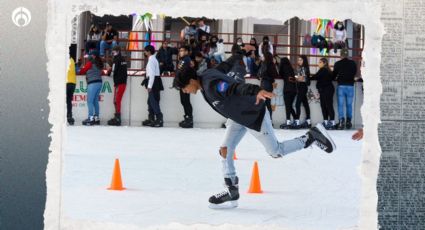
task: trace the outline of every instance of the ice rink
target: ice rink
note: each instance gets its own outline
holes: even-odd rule
[[[358,221],[361,184],[359,169],[361,158],[361,142],[352,141],[351,136],[354,131],[330,131],[338,150],[331,154],[324,153],[316,147],[308,148],[279,159],[274,159],[268,156],[260,142],[247,133],[237,148],[236,168],[240,179],[240,193],[239,208],[228,210],[213,210],[208,208],[208,197],[223,190],[223,181],[220,158],[218,151],[225,129],[201,129],[122,127],[82,127],[76,126],[66,128],[63,147],[62,216],[69,219],[112,222],[131,224],[142,228],[178,223],[189,225],[197,223],[216,225],[226,224],[245,225],[277,226],[287,229],[354,229]],[[127,189],[123,191],[111,191],[106,189],[110,186],[115,157],[120,159],[123,182]],[[247,194],[254,160],[258,162],[263,194]],[[279,140],[294,138],[305,133],[305,130],[275,130]]]

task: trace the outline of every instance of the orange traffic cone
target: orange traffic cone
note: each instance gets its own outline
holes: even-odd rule
[[[125,189],[122,184],[121,174],[120,167],[119,159],[115,159],[115,163],[113,171],[111,184],[110,188],[107,189],[109,190],[125,190]]]
[[[260,180],[258,166],[257,161],[254,162],[254,163],[251,180],[250,186],[248,192],[249,193],[262,193]]]
[[[236,152],[234,152],[233,159],[234,160],[238,160],[237,155],[236,157]]]

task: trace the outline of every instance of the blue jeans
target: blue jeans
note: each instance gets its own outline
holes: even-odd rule
[[[233,157],[236,147],[243,137],[248,130],[258,141],[260,141],[265,148],[266,152],[273,157],[283,156],[296,151],[300,150],[304,148],[305,142],[302,137],[292,139],[280,142],[276,138],[272,124],[268,110],[266,108],[266,112],[263,119],[261,128],[260,132],[247,128],[241,125],[230,119],[227,120],[226,125],[226,129],[224,139],[222,143],[222,147],[227,147],[227,153],[226,158],[222,158],[223,169],[223,173],[225,178],[234,178],[236,174]]]
[[[117,43],[116,41],[112,41],[111,45],[110,43],[109,45],[106,41],[102,40],[100,43],[100,56],[104,56],[105,54],[105,49],[113,49],[116,45],[117,47]]]
[[[96,83],[92,83],[88,84],[87,91],[87,98],[88,114],[90,118],[90,116],[99,115],[99,97],[102,86],[102,83],[100,82],[94,82]]]
[[[215,54],[214,53],[213,58],[216,60],[217,64],[219,64],[223,61],[221,55],[222,54]]]
[[[352,109],[354,93],[354,86],[344,85],[339,85],[338,88],[338,111],[339,119],[348,118],[346,119],[351,119],[352,117]],[[344,116],[344,103],[345,101],[346,111],[346,116]]]
[[[255,62],[255,58],[249,57],[247,59],[247,64],[251,75],[256,75],[257,73],[255,66],[256,65]]]
[[[158,115],[162,114],[161,112],[159,103],[160,99],[160,91],[156,89],[152,89],[148,94],[148,109],[149,115]]]

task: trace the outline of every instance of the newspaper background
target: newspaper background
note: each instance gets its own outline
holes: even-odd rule
[[[381,97],[381,123],[379,127],[379,140],[382,150],[377,184],[378,196],[378,223],[381,229],[425,229],[425,157],[424,153],[425,109],[425,96],[424,79],[425,67],[423,61],[425,54],[425,39],[423,22],[425,10],[425,0],[406,0],[400,1],[399,0],[383,1],[381,19],[384,24],[386,33],[383,37],[382,48],[381,74],[383,91]]]

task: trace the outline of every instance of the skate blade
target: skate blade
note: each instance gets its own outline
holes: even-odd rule
[[[331,142],[332,148],[333,151],[331,152],[335,151],[336,150],[336,146],[333,140],[327,131],[321,123],[319,123],[316,125],[316,129],[317,127],[321,133]]]
[[[238,206],[238,202],[236,201],[227,201],[229,202],[225,202],[221,204],[214,204],[210,203],[209,206],[210,209],[232,209],[237,207]]]

